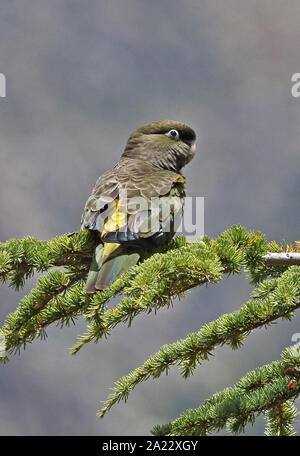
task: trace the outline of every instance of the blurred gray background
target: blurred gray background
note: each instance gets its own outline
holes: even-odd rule
[[[98,176],[118,160],[129,133],[145,122],[169,117],[190,124],[198,134],[197,156],[185,170],[188,195],[205,196],[205,232],[213,237],[235,223],[265,232],[269,240],[299,240],[300,140],[299,118],[300,100],[291,96],[291,75],[300,71],[299,39],[300,2],[296,0],[208,1],[132,0],[88,1],[2,0],[0,8],[0,71],[7,77],[7,98],[0,98],[0,241],[32,235],[42,240],[78,229],[83,206]],[[154,425],[174,419],[185,409],[197,407],[208,396],[230,385],[251,369],[279,358],[281,351],[291,343],[292,334],[300,331],[300,314],[291,323],[279,322],[271,328],[256,330],[246,341],[242,349],[233,351],[227,347],[217,349],[213,358],[198,368],[193,377],[185,381],[173,367],[169,375],[139,385],[132,393],[127,404],[118,404],[102,421],[95,417],[100,401],[105,399],[113,382],[141,364],[163,344],[175,341],[221,315],[238,309],[247,298],[251,289],[244,277],[232,277],[212,287],[194,289],[186,299],[176,303],[173,309],[163,309],[156,315],[138,316],[129,330],[125,325],[117,327],[108,339],[87,346],[74,358],[68,353],[78,334],[85,331],[85,322],[81,320],[69,329],[49,328],[46,342],[36,341],[0,371],[0,435],[7,435],[101,435],[146,435]],[[34,280],[29,282],[21,294],[2,286],[0,290],[0,320],[15,309],[20,298],[34,286]],[[264,419],[260,417],[255,425],[247,427],[246,434],[264,434]]]

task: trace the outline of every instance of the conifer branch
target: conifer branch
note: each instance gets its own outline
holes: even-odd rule
[[[206,283],[213,283],[221,279],[224,269],[217,256],[203,244],[198,247],[197,255],[191,262],[191,247],[187,245],[176,252],[176,258],[174,262],[174,251],[169,251],[164,254],[157,254],[147,260],[140,266],[136,266],[132,271],[132,278],[122,291],[127,295],[116,308],[111,309],[104,313],[98,314],[93,305],[89,307],[87,314],[88,318],[93,318],[87,334],[81,337],[77,345],[73,348],[72,353],[76,354],[82,346],[93,339],[97,341],[101,338],[108,335],[111,329],[121,322],[126,322],[130,325],[133,319],[142,312],[156,311],[164,306],[171,306],[173,298],[182,296],[185,291],[193,287]]]
[[[293,425],[295,420],[299,414],[297,409],[291,401],[286,401],[272,408],[265,413],[267,421],[265,435],[270,436],[290,436],[295,435],[295,433]]]
[[[88,270],[93,251],[95,244],[94,236],[87,230],[70,235],[66,234],[52,239],[49,241],[40,241],[30,237],[19,240],[11,239],[4,243],[0,243],[0,279],[3,283],[8,281],[10,285],[17,290],[23,287],[26,279],[30,278],[35,272],[43,272],[48,270],[54,266],[86,266],[86,270]]]
[[[155,426],[151,432],[155,435],[174,435],[178,436],[185,435],[207,435],[213,431],[227,427],[228,431],[236,434],[244,431],[246,425],[254,422],[255,416],[270,411],[272,423],[272,430],[270,423],[267,427],[267,432],[274,432],[274,414],[278,413],[278,408],[288,401],[294,400],[300,395],[300,382],[293,391],[288,388],[289,377],[284,372],[288,366],[300,366],[300,351],[294,347],[290,347],[282,353],[282,360],[274,362],[251,371],[234,386],[215,394],[197,409],[185,411],[179,418],[168,424],[162,426]],[[293,433],[291,423],[296,417],[295,410],[287,407],[281,417],[281,432]]]
[[[183,377],[187,378],[203,360],[207,360],[216,346],[226,344],[235,349],[242,345],[246,337],[256,328],[268,325],[279,318],[291,319],[295,310],[300,307],[300,268],[296,266],[290,268],[279,278],[261,283],[252,294],[253,298],[237,311],[230,314],[224,314],[215,321],[205,325],[197,333],[191,333],[187,338],[163,347],[140,367],[115,383],[114,391],[107,400],[103,409],[98,413],[101,418],[116,403],[123,399],[127,400],[130,391],[139,383],[151,377],[158,378],[163,372],[167,372],[172,365],[178,365]],[[263,300],[258,298],[263,296]]]
[[[287,266],[296,265],[300,265],[300,253],[288,252],[284,252],[274,253],[270,252],[265,255],[262,256],[262,258],[265,263],[269,265],[276,266],[284,266],[289,265]]]
[[[56,322],[62,324],[60,326],[67,325],[77,317],[81,313],[86,302],[87,295],[83,291],[83,285],[76,283],[68,288],[66,292],[60,295],[53,297],[46,307],[40,312],[33,316],[20,327],[14,331],[14,315],[12,315],[1,329],[1,333],[5,338],[6,351],[10,354],[19,353],[21,346],[25,348],[27,344],[32,342],[36,337],[45,338],[46,334],[44,329],[51,324]]]
[[[4,325],[1,330],[1,334],[4,335],[6,343],[6,350],[11,353],[19,350],[22,345],[25,346],[28,341],[32,342],[35,337],[39,335],[42,329],[44,334],[44,328],[54,321],[59,320],[63,321],[66,317],[66,303],[72,290],[71,297],[75,299],[68,308],[68,316],[72,310],[71,317],[75,311],[77,315],[82,308],[80,303],[89,297],[81,292],[80,300],[78,295],[74,296],[74,285],[80,282],[86,275],[86,271],[76,267],[76,269],[68,269],[65,273],[58,270],[52,271],[38,280],[36,288],[31,291],[30,295],[26,296],[21,300],[20,305],[14,313],[9,314]],[[79,306],[78,309],[75,304],[77,302]],[[77,293],[79,293],[79,288],[77,287]]]
[[[268,244],[261,232],[247,232],[242,226],[234,226],[224,232],[216,239],[204,238],[195,242],[187,242],[181,235],[166,245],[144,253],[142,261],[119,278],[106,290],[89,295],[84,292],[84,284],[97,240],[88,230],[60,236],[48,241],[39,241],[33,238],[13,239],[0,244],[0,280],[18,290],[34,272],[50,272],[38,279],[36,288],[23,298],[16,311],[10,314],[0,332],[0,336],[4,336],[7,353],[14,354],[38,337],[46,337],[45,329],[52,323],[67,325],[83,314],[89,323],[87,334],[80,337],[72,352],[76,353],[85,343],[107,336],[116,325],[124,322],[130,324],[137,315],[159,310],[163,306],[171,306],[175,298],[184,296],[189,290],[196,286],[220,281],[225,274],[235,274],[246,271],[251,283],[257,285],[249,301],[240,310],[228,315],[224,315],[174,344],[164,346],[142,366],[120,380],[99,415],[103,416],[113,404],[127,398],[130,392],[138,383],[151,377],[156,378],[176,364],[185,378],[192,374],[195,368],[210,356],[217,345],[227,344],[234,349],[239,347],[251,331],[257,327],[269,325],[278,318],[292,319],[295,309],[300,308],[300,270],[299,266],[300,242],[279,245],[273,241]],[[183,435],[187,432],[203,435],[225,426],[232,432],[241,432],[248,422],[253,422],[257,414],[264,413],[267,418],[267,435],[289,435],[293,434],[292,423],[296,415],[291,400],[298,395],[299,386],[295,380],[287,395],[286,386],[286,375],[282,374],[283,363],[275,363],[248,374],[237,386],[215,395],[197,410],[188,412],[173,422],[156,428],[155,432],[167,435]],[[125,296],[114,309],[107,309],[106,302],[121,293]],[[290,357],[288,368],[299,361]],[[48,271],[54,267],[63,267],[65,271],[57,270]],[[241,384],[249,388],[242,393]],[[0,357],[2,363],[7,361],[8,357]]]
[[[268,275],[278,275],[278,269],[265,265],[261,257],[267,250],[267,244],[262,234],[258,232],[247,232],[243,227],[235,226],[221,234],[215,241],[206,237],[202,241],[189,243],[184,238],[179,236],[168,245],[156,249],[156,254],[145,252],[144,261],[117,280],[108,290],[95,293],[92,298],[81,290],[81,299],[77,297],[76,302],[85,302],[85,306],[70,306],[76,316],[83,313],[90,323],[87,334],[80,337],[72,352],[76,353],[84,344],[94,339],[98,340],[109,333],[111,329],[121,322],[131,323],[138,313],[156,311],[163,306],[170,306],[174,298],[182,296],[190,289],[198,285],[217,282],[226,273],[240,273],[245,267],[249,271],[254,282]],[[25,279],[35,271],[47,270],[54,266],[66,266],[66,272],[54,271],[38,281],[37,289],[22,300],[21,304],[14,313],[10,314],[1,332],[6,336],[7,348],[12,351],[26,345],[27,341],[31,341],[40,334],[40,329],[54,322],[69,322],[72,318],[72,312],[68,311],[68,319],[55,305],[55,300],[64,298],[64,294],[76,282],[85,278],[96,241],[87,230],[72,234],[60,236],[49,241],[37,241],[31,237],[18,241],[12,240],[0,245],[0,276],[2,280],[10,280],[12,286],[17,288],[23,285]],[[105,312],[105,302],[122,291],[126,296],[117,307]],[[279,249],[276,243],[271,249]]]
[[[259,276],[278,275],[278,269],[274,270],[265,265],[261,259],[262,253],[266,252],[267,244],[262,234],[258,232],[247,232],[242,226],[234,226],[223,233],[215,241],[206,237],[201,241],[189,243],[182,237],[177,238],[162,252],[152,255],[141,264],[132,269],[128,280],[123,289],[126,296],[117,307],[99,315],[97,306],[91,305],[86,313],[87,319],[92,321],[88,328],[88,332],[84,335],[79,337],[79,341],[72,349],[73,354],[77,353],[85,344],[93,340],[97,341],[101,338],[108,335],[111,329],[121,322],[128,322],[129,326],[134,318],[142,312],[156,311],[163,306],[170,306],[176,297],[181,297],[193,287],[207,283],[214,283],[220,280],[224,274],[240,273],[247,267],[255,282]]]

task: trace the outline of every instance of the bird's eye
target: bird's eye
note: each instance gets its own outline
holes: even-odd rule
[[[166,133],[165,134],[169,137],[173,139],[179,139],[180,137],[178,131],[176,129],[172,129]]]

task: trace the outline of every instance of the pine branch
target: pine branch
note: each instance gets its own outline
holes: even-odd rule
[[[131,278],[122,291],[127,295],[117,307],[99,315],[97,309],[92,303],[86,314],[88,318],[93,318],[87,334],[81,337],[79,343],[73,348],[72,353],[77,353],[82,346],[93,339],[97,341],[104,336],[108,335],[111,329],[121,322],[126,322],[130,324],[135,317],[142,312],[156,311],[164,306],[171,306],[173,298],[182,296],[185,291],[193,287],[206,283],[213,283],[221,279],[224,269],[218,257],[203,243],[196,247],[187,244],[176,251],[176,256],[173,250],[162,254],[157,254],[146,260],[139,266],[135,267],[131,272]]]
[[[216,346],[226,344],[235,349],[242,345],[246,337],[256,328],[268,325],[278,318],[292,319],[294,310],[300,307],[300,268],[295,266],[290,268],[279,278],[263,282],[252,294],[253,298],[237,311],[230,314],[224,314],[215,321],[205,325],[197,332],[191,334],[186,338],[170,345],[163,346],[156,354],[151,357],[140,367],[115,383],[114,391],[105,403],[105,407],[98,413],[101,418],[116,403],[123,399],[127,400],[130,391],[139,383],[151,377],[158,378],[163,372],[167,372],[172,365],[178,365],[184,378],[188,377],[203,360],[207,360]],[[260,296],[264,296],[264,299],[256,299]]]
[[[265,275],[278,275],[278,270],[265,265],[260,256],[267,251],[267,244],[262,234],[258,232],[247,232],[243,227],[234,226],[215,240],[206,237],[201,241],[188,244],[183,237],[178,237],[168,245],[156,249],[156,254],[145,252],[144,261],[119,279],[106,291],[95,293],[93,297],[85,295],[82,289],[80,300],[77,295],[76,303],[80,306],[69,306],[74,312],[69,311],[67,319],[63,310],[60,315],[54,301],[64,299],[64,293],[78,281],[83,280],[88,270],[95,241],[94,237],[87,231],[57,237],[47,242],[28,238],[18,241],[12,240],[0,245],[0,277],[4,280],[10,279],[12,286],[18,287],[35,271],[47,270],[53,266],[67,266],[67,272],[54,271],[38,281],[37,289],[32,291],[29,296],[24,297],[16,311],[7,318],[2,331],[6,338],[7,348],[13,352],[39,336],[41,329],[54,322],[67,322],[83,313],[91,323],[88,328],[88,333],[80,338],[73,350],[74,354],[86,343],[108,335],[111,329],[121,322],[131,323],[138,313],[156,311],[163,306],[170,306],[175,298],[183,296],[190,288],[206,283],[215,283],[226,273],[239,273],[246,268],[250,271],[253,282]],[[126,296],[117,307],[106,312],[105,304],[108,300],[123,291]],[[280,248],[275,243],[272,250]]]
[[[263,261],[267,264],[273,266],[283,266],[300,265],[300,253],[292,253],[288,252],[284,253],[272,253],[270,252],[265,255],[262,256]]]
[[[96,239],[87,229],[70,235],[66,234],[59,236],[48,241],[40,241],[30,237],[19,240],[11,239],[4,243],[0,243],[0,281],[4,282],[9,281],[11,286],[17,289],[23,286],[26,279],[32,276],[35,271],[42,272],[49,270],[52,266],[67,266],[84,265],[88,266],[95,246]],[[262,267],[261,274],[268,275],[268,270],[265,266],[270,256],[266,255],[264,261],[260,256],[267,254],[267,247],[264,237],[260,232],[252,233],[254,232],[247,233],[243,227],[239,226],[234,226],[226,231],[215,241],[205,238],[203,239],[207,244],[211,243],[215,244],[216,252],[222,254],[222,250],[228,253],[228,242],[233,248],[244,249],[247,257],[247,261],[250,271],[254,272],[255,267]],[[296,249],[286,245],[279,246],[274,242],[269,244],[271,254],[284,251],[289,250],[291,256],[287,266],[290,266],[293,256],[299,249],[299,243],[296,243]],[[174,241],[167,246],[156,250],[164,253],[167,250],[176,248],[176,241]],[[185,243],[181,237],[181,243]],[[194,243],[196,249],[198,243]]]
[[[22,345],[26,346],[26,341],[32,341],[36,336],[40,334],[41,329],[49,325],[49,315],[51,314],[50,322],[56,321],[53,317],[53,309],[59,302],[59,313],[56,319],[63,319],[65,316],[65,310],[62,303],[66,298],[65,293],[74,290],[73,286],[81,281],[86,275],[85,269],[75,268],[63,272],[56,270],[52,271],[45,276],[40,278],[37,283],[37,287],[31,291],[30,295],[26,296],[21,300],[20,305],[14,313],[9,314],[1,330],[1,334],[5,337],[6,349],[10,352],[14,352],[19,349]],[[77,302],[84,301],[87,297],[81,291],[81,299],[77,298]],[[67,311],[75,310],[72,304]],[[80,305],[76,313],[78,313],[82,306]]]
[[[0,243],[0,281],[4,282],[8,281],[12,287],[18,290],[24,286],[25,280],[31,277],[35,272],[43,272],[48,270],[54,266],[81,266],[86,265],[87,271],[95,245],[94,236],[87,230],[70,235],[66,234],[52,239],[49,241],[39,241],[33,238],[29,237],[19,240],[12,239],[4,243]]]
[[[170,306],[175,298],[183,296],[187,291],[196,286],[206,283],[214,283],[220,280],[224,274],[241,273],[246,267],[250,272],[255,280],[254,276],[257,271],[257,276],[278,275],[278,271],[271,269],[263,263],[261,257],[268,247],[263,235],[258,232],[247,232],[242,226],[234,226],[229,230],[225,231],[218,239],[212,240],[206,237],[200,242],[187,243],[183,237],[176,238],[162,253],[153,254],[141,264],[133,268],[123,291],[127,295],[116,308],[109,311],[104,314],[98,315],[97,306],[91,305],[86,313],[87,319],[93,321],[88,327],[88,332],[79,338],[79,342],[72,349],[73,354],[77,353],[85,344],[95,339],[96,343],[100,338],[107,336],[112,328],[122,322],[129,322],[129,327],[134,318],[142,312],[156,311],[163,306]]]
[[[206,435],[215,430],[219,430],[225,427],[232,433],[242,433],[248,423],[253,424],[256,415],[270,411],[269,416],[276,410],[288,401],[294,400],[300,395],[300,382],[293,391],[288,388],[289,377],[284,372],[287,367],[300,365],[300,352],[294,347],[290,347],[282,353],[282,360],[274,362],[251,371],[234,386],[214,395],[209,399],[205,401],[204,405],[194,410],[189,410],[180,415],[176,420],[162,427],[156,426],[151,433],[162,436],[161,431],[167,431],[168,435]],[[281,431],[292,433],[291,422],[296,416],[294,409],[286,408],[284,413],[281,417]],[[267,433],[271,430],[269,424]]]
[[[295,420],[299,414],[297,409],[291,401],[287,401],[280,404],[272,408],[266,412],[266,417],[267,421],[265,434],[268,436],[290,436],[295,435],[295,432],[293,426]]]
[[[15,353],[38,337],[43,338],[46,334],[45,329],[52,323],[67,325],[83,314],[89,323],[87,334],[81,336],[73,350],[74,354],[86,343],[107,336],[116,325],[123,323],[130,325],[137,315],[159,310],[163,306],[171,306],[174,299],[182,297],[191,289],[199,285],[218,282],[225,275],[247,272],[250,282],[257,285],[249,301],[240,310],[228,315],[224,315],[174,344],[164,346],[142,366],[120,380],[98,415],[103,416],[115,403],[127,398],[130,392],[138,383],[151,377],[156,379],[173,365],[179,366],[182,376],[187,378],[203,360],[207,360],[217,345],[227,344],[234,349],[238,348],[253,329],[269,325],[278,318],[292,319],[295,309],[300,308],[300,293],[299,242],[279,245],[273,241],[268,244],[261,232],[247,232],[242,226],[233,226],[214,240],[206,237],[199,241],[190,243],[180,236],[167,245],[145,252],[141,262],[115,281],[109,289],[91,295],[84,293],[84,284],[97,239],[88,231],[59,236],[49,241],[39,241],[33,238],[27,238],[0,243],[0,281],[9,283],[11,287],[18,289],[36,272],[45,272],[54,267],[64,267],[64,271],[54,269],[38,280],[36,288],[23,298],[16,311],[10,314],[0,332],[0,337],[4,336],[6,349],[9,354]],[[253,423],[257,414],[264,413],[267,418],[266,435],[292,435],[296,412],[290,400],[300,394],[296,379],[289,382],[290,387],[287,394],[285,374],[299,371],[290,367],[299,363],[299,355],[286,359],[290,353],[287,349],[282,361],[251,372],[235,386],[213,396],[200,409],[188,412],[173,422],[163,426],[156,426],[154,433],[158,435],[184,435],[188,432],[202,435],[225,426],[233,433],[242,432],[247,423]],[[125,295],[117,307],[107,310],[106,302],[121,293]],[[0,357],[0,362],[7,362],[8,357]],[[282,373],[283,368],[288,362],[288,369]]]

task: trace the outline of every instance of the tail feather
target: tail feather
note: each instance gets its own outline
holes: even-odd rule
[[[129,253],[123,252],[123,254],[109,258],[104,262],[100,270],[96,281],[95,288],[98,290],[102,290],[107,288],[122,274],[137,263],[140,257],[140,256],[137,252]]]
[[[135,251],[131,251],[119,244],[113,243],[104,243],[104,245],[100,244],[96,247],[85,287],[85,291],[88,293],[93,293],[98,290],[103,290],[107,288],[122,274],[137,263],[141,255]]]
[[[95,291],[95,286],[100,268],[101,268],[103,260],[103,257],[104,247],[102,243],[99,243],[94,252],[92,260],[87,279],[85,286],[85,292],[88,293],[94,293]]]

